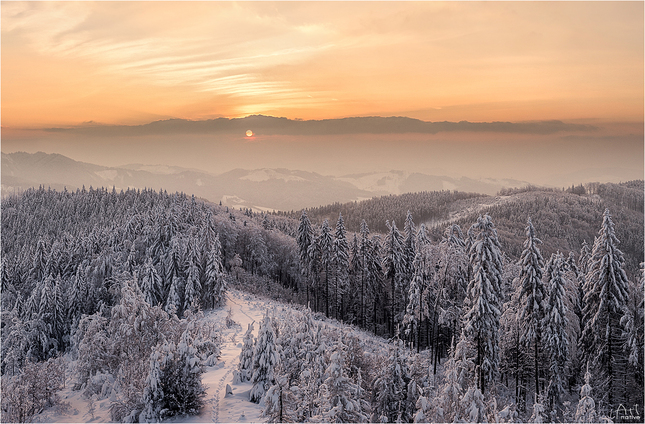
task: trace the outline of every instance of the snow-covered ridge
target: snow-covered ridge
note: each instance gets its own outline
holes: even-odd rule
[[[299,176],[273,169],[260,169],[251,171],[246,175],[239,179],[257,182],[267,181],[272,179],[276,180],[282,180],[286,182],[293,181],[305,181],[305,179]]]

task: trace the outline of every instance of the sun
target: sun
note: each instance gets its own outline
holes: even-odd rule
[[[253,135],[253,131],[249,130],[246,131],[246,136],[248,137],[252,137]]]

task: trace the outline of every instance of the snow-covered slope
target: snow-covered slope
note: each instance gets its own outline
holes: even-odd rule
[[[346,175],[335,179],[349,183],[362,190],[368,191],[376,195],[399,194],[410,192],[452,190],[467,192],[473,192],[492,195],[496,194],[503,187],[520,187],[528,185],[528,182],[509,179],[495,179],[487,178],[478,180],[464,177],[460,178],[453,178],[445,176],[439,176],[407,171],[393,170],[389,171]]]
[[[186,423],[199,423],[206,422],[221,423],[244,422],[263,422],[267,420],[262,415],[263,406],[250,402],[249,395],[252,386],[250,382],[234,383],[234,373],[237,369],[242,346],[242,337],[248,325],[255,322],[253,334],[257,338],[260,321],[268,310],[280,320],[284,315],[290,314],[292,308],[282,303],[263,298],[231,288],[226,295],[226,305],[205,314],[204,320],[221,326],[222,335],[221,356],[214,366],[205,367],[205,371],[202,375],[202,382],[207,392],[203,408],[198,415],[173,417],[165,422]],[[90,405],[87,399],[83,398],[81,390],[74,391],[75,377],[74,370],[75,364],[67,355],[68,365],[65,388],[58,393],[63,403],[68,403],[67,407],[56,407],[47,409],[34,418],[34,422],[49,422],[53,423],[110,422],[110,406],[112,399],[108,397],[95,402],[94,411],[90,413]],[[362,339],[369,339],[367,344],[374,350],[387,351],[387,343],[383,340],[360,330],[355,330],[355,334],[360,334]],[[224,325],[229,311],[235,324],[229,327]],[[323,324],[334,327],[343,327],[331,319]],[[232,394],[227,394],[226,390],[227,384],[232,388]]]
[[[242,345],[241,336],[249,323],[260,321],[267,308],[276,307],[275,303],[268,300],[261,300],[252,295],[235,290],[229,290],[226,305],[205,315],[204,320],[223,324],[230,308],[233,319],[237,324],[229,328],[223,326],[221,356],[215,366],[207,367],[201,381],[207,388],[205,405],[199,415],[172,418],[169,422],[256,422],[263,421],[260,405],[249,402],[250,383],[233,384],[233,373],[237,368]],[[69,403],[70,408],[53,408],[45,411],[35,418],[39,422],[67,423],[86,422],[110,422],[110,398],[102,399],[94,404],[95,411],[90,414],[88,401],[82,397],[82,391],[71,390],[74,384],[73,361],[68,370],[65,388],[58,394],[62,400]],[[234,394],[227,396],[225,389],[227,384],[231,385]],[[254,333],[257,337],[257,324]]]

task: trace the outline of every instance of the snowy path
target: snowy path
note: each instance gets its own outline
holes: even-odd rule
[[[200,415],[169,420],[173,422],[260,422],[264,420],[261,416],[261,407],[249,401],[250,383],[245,383],[233,385],[233,378],[234,372],[237,368],[242,345],[241,339],[249,324],[255,321],[254,333],[257,337],[258,327],[257,323],[261,320],[267,305],[253,296],[231,289],[227,294],[227,301],[226,306],[207,315],[204,319],[224,323],[230,307],[232,314],[232,319],[239,325],[229,328],[223,327],[220,359],[215,366],[206,368],[206,372],[202,376],[202,382],[207,388],[206,403]],[[227,383],[232,387],[233,394],[226,396],[226,388]]]

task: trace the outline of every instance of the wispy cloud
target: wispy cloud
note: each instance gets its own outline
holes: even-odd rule
[[[568,119],[630,114],[630,118],[642,117],[643,59],[642,4],[567,3],[475,2],[284,2],[3,2],[2,6],[3,122],[10,123],[21,121],[67,122],[79,111],[78,122],[89,119],[122,123],[125,107],[140,112],[139,116],[174,116],[189,118],[209,115],[214,107],[228,116],[260,113],[309,118],[395,114],[408,110],[428,110],[422,119],[475,120]],[[483,106],[492,102],[523,103],[549,102],[549,106],[529,112],[511,107],[503,111],[492,111]],[[472,105],[467,115],[457,116],[455,105]],[[608,104],[611,97],[622,97]]]

